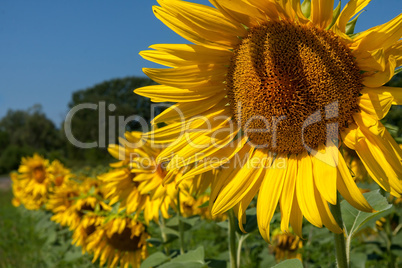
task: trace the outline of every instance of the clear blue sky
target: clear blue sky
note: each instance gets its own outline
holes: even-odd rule
[[[4,116],[8,109],[26,109],[37,103],[42,104],[44,112],[59,126],[68,110],[67,105],[74,91],[87,88],[105,80],[128,76],[143,76],[142,67],[151,67],[155,66],[139,57],[138,52],[145,49],[150,45],[160,43],[183,43],[184,41],[154,17],[151,6],[157,4],[155,0],[2,0],[0,4],[0,118]],[[359,19],[356,30],[361,31],[390,20],[402,12],[402,0],[373,0]],[[207,0],[198,0],[191,2],[207,3]],[[342,1],[343,5],[348,1]]]

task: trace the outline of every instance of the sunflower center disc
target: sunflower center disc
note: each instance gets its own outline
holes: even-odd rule
[[[130,228],[125,228],[122,233],[113,233],[113,235],[109,238],[107,238],[107,242],[116,249],[122,251],[133,251],[133,252],[139,249],[140,247],[139,248],[140,237],[138,236],[134,236],[131,238],[132,233]]]
[[[33,177],[35,178],[36,182],[40,183],[44,183],[42,182],[44,181],[46,177],[45,170],[43,166],[38,166],[34,168],[33,173]]]
[[[254,28],[250,29],[249,33],[235,49],[230,64],[226,81],[229,102],[236,119],[251,142],[277,153],[302,153],[307,147],[316,149],[319,144],[326,144],[327,135],[338,137],[339,132],[347,127],[352,118],[352,114],[358,111],[357,99],[362,88],[362,76],[350,51],[334,33],[309,26],[298,25],[288,22],[269,22]]]

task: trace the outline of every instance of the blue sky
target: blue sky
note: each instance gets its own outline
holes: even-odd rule
[[[108,79],[130,76],[143,76],[142,67],[156,67],[143,59],[137,53],[150,45],[160,43],[188,43],[162,24],[152,13],[152,5],[158,4],[153,0],[2,0],[0,4],[0,118],[4,116],[8,109],[26,109],[37,103],[42,104],[44,112],[59,126],[68,111],[67,105],[74,91],[87,88]],[[359,19],[356,30],[361,31],[386,22],[398,15],[402,10],[402,0],[373,0]],[[207,0],[198,0],[191,2],[207,3]],[[344,5],[348,1],[342,1]]]

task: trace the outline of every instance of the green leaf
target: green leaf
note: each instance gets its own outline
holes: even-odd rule
[[[181,218],[181,221],[185,223],[187,225],[191,226],[191,227],[195,225],[195,222],[196,224],[199,220],[200,219],[199,216],[192,216],[194,217],[185,218]]]
[[[341,206],[342,216],[346,230],[347,236],[351,237],[364,225],[369,221],[373,219],[381,217],[390,212],[392,205],[388,204],[386,198],[379,193],[379,190],[378,190],[363,194],[369,203],[377,212],[372,213],[368,213],[358,210],[345,201],[345,200],[341,202]]]
[[[152,245],[157,247],[163,243],[160,239],[156,238],[150,238],[146,240],[148,243],[152,244]]]
[[[201,246],[195,250],[187,252],[187,253],[180,255],[173,259],[169,262],[158,267],[160,268],[181,268],[179,267],[188,268],[196,268],[207,267],[207,265],[204,260],[204,248]]]
[[[305,16],[306,18],[310,18],[311,10],[311,1],[309,0],[304,0],[302,4],[301,3],[301,8],[302,12]]]
[[[331,23],[328,27],[327,29],[329,29],[334,25],[338,18],[340,14],[341,8],[341,1],[339,1],[337,7],[334,9],[333,14],[333,18]]]
[[[167,234],[175,235],[175,236],[179,237],[179,232],[171,228],[167,227],[160,227],[163,228],[164,233]]]
[[[257,229],[258,225],[257,221],[256,208],[250,208],[246,210],[246,222],[244,226],[245,231],[248,233],[249,233]]]
[[[275,268],[303,268],[303,265],[301,261],[297,259],[291,259],[283,261],[278,264],[272,267]]]
[[[364,10],[360,12],[359,12],[354,19],[349,21],[346,25],[345,33],[348,35],[350,35],[354,34],[354,32],[355,26],[360,15]]]
[[[76,251],[70,251],[66,252],[66,254],[64,256],[64,261],[69,262],[73,262],[81,258],[82,256],[82,252],[78,250],[74,250]]]
[[[210,259],[206,259],[206,261],[208,265],[209,268],[217,268],[226,267],[226,264],[227,262],[223,260]]]
[[[157,266],[162,264],[168,260],[170,259],[170,258],[161,252],[157,252],[153,254],[152,254],[142,262],[140,268],[149,268]]]
[[[203,204],[198,207],[198,208],[202,208],[210,206],[209,205],[209,200],[207,200],[207,201],[203,203]]]
[[[350,267],[353,268],[364,268],[366,267],[367,255],[363,253],[359,252],[357,253],[355,253],[351,254],[350,259]]]

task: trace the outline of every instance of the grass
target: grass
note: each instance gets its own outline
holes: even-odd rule
[[[92,264],[90,256],[81,254],[81,249],[71,245],[71,233],[67,230],[50,221],[50,214],[44,211],[28,211],[22,207],[14,208],[11,203],[13,193],[9,190],[0,190],[0,268],[7,268],[16,267],[20,268],[31,267],[43,268],[50,267],[99,267]]]

